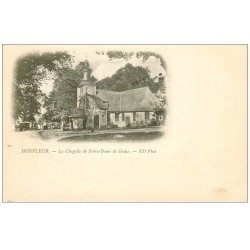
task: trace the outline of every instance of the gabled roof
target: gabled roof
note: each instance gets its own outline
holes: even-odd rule
[[[106,102],[98,97],[98,96],[87,94],[87,109],[90,109],[89,103],[89,99],[92,99],[96,104],[99,109],[104,110],[108,109],[109,107],[109,106],[108,102]],[[81,102],[84,98],[85,100],[85,95],[80,99]]]
[[[109,111],[115,111],[119,110],[120,106],[120,94],[121,93],[112,91],[104,90],[97,90],[97,96],[104,101],[107,101],[109,105]]]
[[[93,95],[89,95],[89,97],[93,99],[99,109],[104,110],[108,109],[109,107],[109,106],[108,102],[105,101],[101,99],[97,96]]]
[[[155,108],[160,107],[160,103],[159,101],[153,94],[148,87],[141,87],[143,88],[139,88],[120,92],[117,92],[105,90],[98,90],[96,95],[104,101],[108,101],[109,105],[109,107],[108,111],[115,112],[122,112],[143,111],[154,111]]]

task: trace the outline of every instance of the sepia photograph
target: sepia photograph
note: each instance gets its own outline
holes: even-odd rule
[[[166,122],[166,109],[167,105],[166,94],[166,62],[162,56],[151,51],[141,51],[129,52],[125,50],[95,51],[91,53],[83,49],[76,51],[32,52],[19,57],[15,63],[13,89],[13,119],[15,127],[15,131],[22,132],[29,136],[47,140],[69,142],[104,141],[146,141],[160,138],[164,132],[163,128]]]

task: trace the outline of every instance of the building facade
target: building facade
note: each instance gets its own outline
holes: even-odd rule
[[[96,89],[96,84],[91,81],[91,69],[88,61],[86,59],[83,63],[83,78],[77,88],[77,108],[73,112],[71,117],[71,129],[75,130],[92,129],[92,128],[99,129],[104,129],[108,127],[123,127],[143,124],[148,123],[151,119],[155,117],[155,112],[156,108],[160,107],[160,102],[153,94],[148,87],[144,87],[120,92]]]

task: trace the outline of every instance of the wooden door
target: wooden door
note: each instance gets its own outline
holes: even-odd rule
[[[85,131],[87,123],[87,119],[84,118],[83,121],[83,128]]]
[[[99,128],[99,115],[95,115],[94,118],[94,128]]]

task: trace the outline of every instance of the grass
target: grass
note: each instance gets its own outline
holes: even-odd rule
[[[118,133],[120,132],[115,133],[95,134],[87,134],[83,135],[71,136],[58,140],[61,142],[72,142],[95,141],[120,142],[124,141],[129,142],[127,141],[133,142],[133,141],[137,142],[140,141],[140,142],[153,140],[158,139],[163,136],[163,132],[161,131],[154,131],[150,132],[143,132],[123,133]]]

